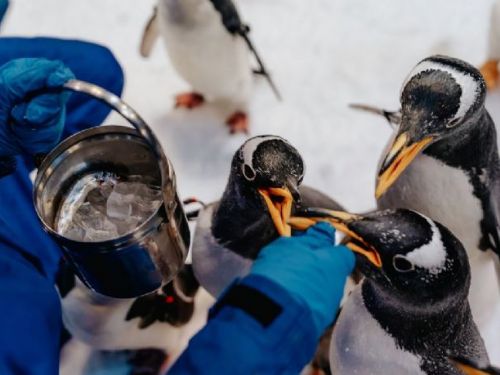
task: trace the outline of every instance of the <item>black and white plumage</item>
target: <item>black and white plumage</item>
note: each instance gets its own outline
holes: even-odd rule
[[[228,125],[235,125],[234,131],[247,129],[237,128],[237,124],[231,124],[231,117],[238,113],[246,116],[246,110],[253,86],[251,61],[249,52],[253,52],[259,65],[258,72],[264,75],[279,98],[279,96],[268,72],[249,38],[249,27],[243,24],[234,3],[230,0],[159,0],[154,15],[147,25],[140,50],[144,57],[149,55],[156,37],[161,34],[171,61],[176,70],[191,86],[194,94],[178,95],[177,105],[191,108],[200,104],[205,99],[226,103],[235,108],[235,112],[228,120]]]
[[[470,358],[480,364],[488,364],[488,357],[482,340],[472,317],[467,299],[470,277],[468,261],[464,248],[455,236],[445,227],[414,211],[402,209],[398,210],[387,210],[361,216],[352,216],[335,225],[348,236],[343,242],[356,253],[358,267],[365,277],[345,302],[336,323],[333,333],[330,351],[330,361],[333,374],[383,375],[394,374],[460,375],[459,371],[448,361],[447,354]],[[308,211],[309,216],[315,216],[315,209]]]
[[[478,70],[461,60],[443,56],[432,56],[420,62],[409,75],[403,86],[401,94],[401,112],[391,117],[400,121],[380,166],[376,192],[379,208],[407,208],[416,210],[445,225],[460,239],[467,251],[472,271],[472,280],[469,299],[475,320],[485,338],[490,334],[486,330],[489,322],[494,318],[496,306],[500,297],[498,280],[495,275],[495,262],[498,267],[498,256],[500,249],[499,232],[500,166],[497,146],[495,125],[484,107],[485,93],[485,83]]]
[[[300,186],[304,173],[304,164],[299,152],[282,137],[267,135],[254,137],[245,142],[234,155],[227,185],[220,200],[209,205],[200,212],[197,223],[192,246],[193,266],[195,274],[201,285],[216,297],[236,277],[244,276],[249,270],[254,260],[263,246],[279,236],[280,227],[287,226],[286,219],[298,205],[319,205],[333,209],[340,209],[339,205],[327,196],[311,188]],[[285,199],[291,199],[288,205],[284,204]],[[266,193],[269,199],[265,198]]]
[[[186,347],[189,340],[206,322],[208,310],[214,299],[204,291],[198,288],[198,284],[193,277],[190,266],[186,265],[174,280],[154,293],[134,299],[117,299],[103,296],[91,291],[80,282],[63,291],[61,287],[63,318],[64,324],[73,337],[62,349],[60,370],[62,375],[93,375],[129,366],[130,373],[160,373],[170,366]]]

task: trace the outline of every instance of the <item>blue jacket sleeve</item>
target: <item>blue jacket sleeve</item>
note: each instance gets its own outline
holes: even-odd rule
[[[188,347],[168,373],[167,375],[192,374],[298,374],[313,356],[321,332],[317,332],[312,317],[312,313],[304,302],[292,296],[282,287],[263,276],[251,275],[241,280],[237,280],[226,292],[211,310],[208,323],[190,342]]]
[[[0,320],[0,375],[15,375],[19,374],[34,375],[50,375],[57,374],[59,370],[59,343],[61,327],[61,309],[58,295],[52,281],[47,279],[38,268],[36,260],[24,255],[0,243],[0,310],[2,314]]]

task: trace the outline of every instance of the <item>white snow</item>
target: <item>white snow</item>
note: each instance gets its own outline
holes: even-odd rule
[[[434,53],[453,55],[479,66],[487,56],[489,13],[494,0],[381,0],[377,1],[357,0],[240,0],[238,4],[244,20],[252,26],[252,36],[282,92],[284,100],[278,103],[264,80],[258,79],[249,111],[251,118],[251,134],[276,134],[284,137],[301,152],[307,165],[305,183],[327,192],[350,210],[359,212],[374,207],[374,180],[377,162],[392,131],[384,119],[350,110],[347,105],[352,102],[365,102],[393,109],[398,108],[399,90],[406,76],[420,60]],[[124,98],[154,127],[175,167],[181,196],[197,195],[201,200],[210,201],[219,197],[225,185],[233,153],[246,139],[244,135],[229,136],[224,125],[227,110],[211,104],[191,112],[172,109],[173,95],[188,89],[168,62],[161,42],[156,47],[150,60],[139,57],[138,49],[142,30],[151,12],[154,0],[42,0],[11,0],[11,8],[3,27],[3,35],[46,35],[83,38],[110,45],[128,73]],[[489,95],[488,104],[494,118],[500,123],[500,90]],[[496,351],[490,353],[493,361],[500,365],[500,341]],[[114,114],[107,123],[125,123]],[[500,321],[492,330],[500,333]]]

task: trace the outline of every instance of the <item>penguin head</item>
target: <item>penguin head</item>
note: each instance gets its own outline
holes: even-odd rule
[[[232,172],[239,180],[243,184],[254,189],[283,188],[290,189],[292,194],[297,194],[297,187],[302,181],[304,174],[304,164],[301,156],[297,150],[287,141],[281,137],[269,135],[264,135],[251,138],[244,143],[234,155],[232,163]]]
[[[485,81],[479,71],[471,65],[458,59],[444,56],[432,56],[421,61],[411,72],[403,84],[401,92],[401,123],[384,157],[379,170],[376,193],[377,198],[384,194],[419,153],[432,144],[443,139],[455,136],[458,132],[466,131],[476,123],[475,119],[484,106],[486,91]]]
[[[302,211],[297,215],[314,220],[328,220],[340,231],[347,235],[344,240],[345,245],[356,253],[358,268],[370,281],[391,296],[396,296],[397,300],[430,303],[448,298],[453,293],[458,293],[466,299],[470,280],[470,272],[466,254],[462,245],[453,234],[443,226],[416,212],[406,209],[386,210],[360,216],[332,211],[311,208]]]
[[[219,206],[212,228],[214,235],[229,248],[247,257],[254,258],[263,245],[280,235],[291,235],[291,229],[287,222],[295,205],[300,202],[300,194],[298,188],[302,181],[304,174],[304,165],[301,155],[291,144],[281,137],[269,135],[263,135],[248,139],[237,151],[233,157],[229,181]]]

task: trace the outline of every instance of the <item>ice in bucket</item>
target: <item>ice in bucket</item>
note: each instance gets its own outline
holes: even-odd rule
[[[162,195],[160,187],[149,183],[141,176],[130,176],[126,178],[121,178],[112,173],[96,172],[83,177],[70,188],[60,207],[56,220],[58,233],[70,239],[85,242],[96,242],[114,239],[132,231],[144,222],[160,207]]]

